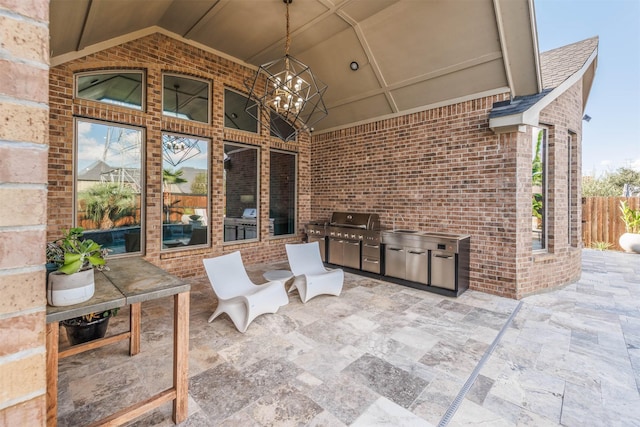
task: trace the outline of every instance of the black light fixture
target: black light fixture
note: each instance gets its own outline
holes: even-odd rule
[[[359,65],[358,62],[354,61],[353,60],[350,64],[350,69],[353,71],[357,71],[359,69]]]
[[[269,125],[272,134],[285,141],[293,140],[299,132],[310,130],[314,124],[323,119],[328,113],[323,98],[327,86],[316,77],[307,65],[289,55],[290,42],[289,5],[294,0],[283,0],[286,6],[286,28],[285,51],[284,57],[267,63],[260,66],[251,84],[247,84],[249,95],[244,111],[257,120],[261,120],[254,107],[256,103],[262,112],[262,120]],[[273,113],[293,127],[293,132],[282,132],[283,126],[274,125],[275,121],[270,118]]]
[[[585,114],[582,119],[587,122],[589,122],[591,120],[591,116],[590,116],[586,114]]]

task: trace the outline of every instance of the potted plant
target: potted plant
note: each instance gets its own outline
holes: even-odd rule
[[[54,270],[49,273],[47,279],[47,299],[49,304],[53,306],[64,306],[76,304],[89,300],[93,295],[95,290],[94,273],[94,267],[102,270],[107,268],[105,258],[107,251],[91,239],[82,239],[83,228],[78,227],[67,230],[62,238],[47,244],[46,253],[48,270]]]
[[[619,239],[619,245],[627,252],[631,252],[640,253],[640,209],[633,209],[629,207],[628,202],[625,200],[620,202],[620,208],[622,215],[621,217],[625,223],[626,231]]]
[[[118,313],[118,308],[107,310],[100,312],[95,312],[82,316],[66,320],[61,322],[65,329],[67,337],[71,345],[79,344],[104,337],[106,333],[110,318]]]

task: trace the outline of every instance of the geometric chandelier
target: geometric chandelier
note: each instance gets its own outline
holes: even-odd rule
[[[313,125],[328,115],[323,98],[327,86],[316,77],[307,65],[289,55],[290,42],[289,5],[293,0],[283,0],[286,6],[286,28],[285,53],[283,57],[260,66],[251,84],[246,85],[250,93],[244,110],[256,120],[260,120],[255,108],[257,103],[264,124],[268,124],[272,134],[285,141],[293,140],[299,132],[312,130]]]
[[[199,146],[200,139],[179,136],[167,134],[162,134],[163,159],[170,164],[175,167],[188,160],[200,154],[201,150]]]

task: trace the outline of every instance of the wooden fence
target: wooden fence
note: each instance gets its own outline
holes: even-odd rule
[[[582,233],[583,243],[585,248],[590,248],[593,242],[607,242],[612,245],[609,249],[622,250],[618,243],[619,237],[626,231],[624,222],[621,217],[620,204],[621,201],[627,200],[630,207],[634,209],[640,209],[640,197],[584,197],[582,200]]]

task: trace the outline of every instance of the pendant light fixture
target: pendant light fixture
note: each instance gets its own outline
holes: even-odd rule
[[[285,53],[283,57],[260,66],[251,84],[247,85],[249,90],[249,96],[245,109],[248,114],[257,120],[261,120],[260,115],[264,124],[268,123],[272,134],[285,141],[293,140],[300,131],[311,131],[313,125],[325,117],[328,113],[323,99],[327,86],[318,79],[311,71],[309,67],[289,54],[291,40],[290,36],[289,7],[293,0],[283,0],[286,7],[286,26]],[[254,106],[258,104],[261,114],[257,114]],[[289,126],[283,126],[282,121],[286,122]]]

